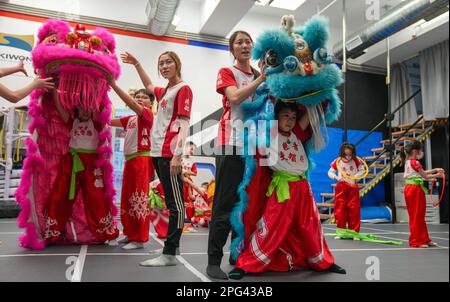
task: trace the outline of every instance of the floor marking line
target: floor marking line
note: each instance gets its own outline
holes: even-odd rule
[[[398,232],[390,231],[386,231],[387,232],[390,234],[397,234],[404,235],[408,235],[411,233],[405,232]],[[379,229],[375,228],[365,227],[362,226],[360,227],[365,229],[379,231],[384,231],[384,230]],[[432,238],[444,240],[449,241],[449,239],[448,238],[444,238],[440,237],[430,236],[430,238]]]
[[[204,282],[212,282],[211,280],[199,271],[194,267],[180,255],[175,257],[190,271],[201,280]],[[152,238],[163,246],[164,246],[164,242],[163,242],[159,239],[153,234],[150,234]]]
[[[37,257],[54,256],[75,256],[80,255],[77,253],[67,253],[62,254],[12,254],[0,255],[0,258],[15,257]]]
[[[330,249],[330,251],[337,252],[342,252],[365,251],[389,251],[412,250],[429,251],[444,250],[448,250],[448,247],[435,247],[426,249],[405,247],[406,248],[362,248],[356,249],[358,248],[352,249]],[[73,253],[68,253],[66,254],[20,254],[0,255],[0,258],[17,257],[24,257],[47,256],[75,256],[79,254]],[[86,253],[86,256],[149,256],[149,253]],[[193,252],[189,253],[181,253],[181,256],[186,256],[207,255],[207,252]],[[224,252],[224,256],[230,253],[228,252]]]

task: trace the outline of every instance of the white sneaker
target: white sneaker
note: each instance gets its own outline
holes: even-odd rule
[[[118,243],[122,244],[125,243],[129,243],[128,239],[125,235],[125,237],[118,241]]]
[[[151,259],[141,262],[140,263],[141,266],[150,267],[155,267],[172,266],[176,266],[178,263],[175,255],[167,255],[163,254],[157,258],[153,259]]]
[[[429,245],[426,244],[424,245],[419,246],[419,248],[429,248]]]
[[[429,247],[437,247],[438,245],[436,242],[430,241],[428,244]]]
[[[334,238],[334,239],[339,240],[343,239],[342,238],[338,236],[337,236],[335,237]]]
[[[357,237],[353,237],[353,240],[356,241],[360,241],[361,239]]]
[[[127,244],[123,246],[122,245],[122,249],[127,250],[142,249],[144,246],[144,244],[142,242],[131,242]]]
[[[109,246],[118,246],[119,244],[115,238],[114,240],[110,240],[105,243]]]

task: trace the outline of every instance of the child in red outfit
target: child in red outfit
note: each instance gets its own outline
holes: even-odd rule
[[[192,160],[191,156],[194,154],[196,146],[193,142],[187,142],[182,159],[182,171],[183,189],[183,193],[186,210],[186,219],[191,222],[191,219],[195,214],[194,202],[195,200],[194,192],[192,177],[197,175],[197,167],[196,163]]]
[[[430,240],[425,220],[426,206],[426,199],[425,195],[427,190],[424,185],[424,180],[432,180],[436,178],[442,178],[445,172],[442,168],[433,169],[425,171],[418,160],[422,159],[424,154],[422,144],[418,141],[414,141],[402,149],[401,157],[405,168],[404,173],[404,177],[406,185],[404,191],[405,200],[409,216],[410,231],[409,246],[416,248],[426,248],[436,246],[436,244]]]
[[[328,176],[334,180],[338,181],[335,191],[335,197],[334,201],[335,207],[335,212],[334,212],[337,228],[344,229],[349,229],[359,233],[360,230],[360,200],[359,187],[356,181],[341,174],[338,170],[338,168],[346,174],[355,178],[362,176],[366,172],[363,165],[358,159],[356,155],[356,150],[353,144],[345,142],[341,145],[338,159],[334,160],[328,172]],[[336,237],[336,239],[340,239],[340,237]]]
[[[71,118],[68,112],[64,109],[59,101],[56,90],[54,90],[55,105],[64,123],[71,126],[69,146],[70,151],[61,158],[58,174],[55,180],[45,208],[46,221],[45,238],[48,245],[64,239],[64,232],[66,224],[72,212],[72,208],[80,190],[83,198],[86,220],[90,231],[99,241],[113,241],[118,237],[119,233],[112,216],[112,208],[105,198],[105,192],[102,168],[97,168],[96,163],[99,157],[97,150],[99,141],[98,133],[102,130],[100,125],[93,121],[92,113],[81,109],[75,109],[75,118]]]
[[[147,94],[145,89],[138,90],[135,94],[134,100],[114,82],[110,85],[114,90],[136,115],[111,120],[111,125],[117,127],[122,127],[126,130],[124,153],[126,160],[123,176],[123,181],[121,199],[121,220],[123,227],[123,232],[126,237],[119,242],[124,243],[128,243],[121,248],[128,250],[143,248],[144,243],[148,241],[150,218],[150,210],[148,204],[149,185],[154,176],[154,169],[150,152],[151,145],[150,140],[150,134],[153,123],[153,114],[151,110],[152,104],[152,95]]]
[[[269,146],[269,166],[273,172],[272,181],[266,194],[268,198],[263,216],[259,221],[256,231],[251,236],[249,243],[237,259],[236,268],[229,273],[229,279],[241,279],[247,272],[260,273],[267,270],[284,272],[302,268],[311,268],[317,271],[323,271],[327,270],[345,274],[345,270],[333,263],[334,259],[326,243],[320,220],[319,212],[314,200],[310,186],[305,175],[308,169],[308,159],[303,145],[311,136],[308,114],[299,119],[297,105],[278,102],[275,108],[275,115],[278,121],[278,129],[276,136],[272,141],[279,143]]]

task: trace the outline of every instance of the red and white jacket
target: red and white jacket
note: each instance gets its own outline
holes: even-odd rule
[[[151,109],[143,107],[142,116],[134,115],[120,118],[121,123],[126,132],[125,138],[124,149],[124,154],[129,155],[140,152],[150,151],[151,146],[150,135],[151,130],[153,125],[154,118]]]
[[[415,178],[424,178],[419,174],[419,170],[423,168],[420,162],[416,160],[412,159],[408,159],[405,163],[404,174],[404,179]]]
[[[238,89],[248,85],[255,80],[255,74],[246,72],[235,66],[227,68],[223,68],[219,70],[217,81],[216,90],[219,94],[223,95],[222,102],[223,108],[224,110],[219,123],[218,146],[236,146],[241,147],[243,146],[243,142],[240,136],[240,132],[242,129],[242,123],[240,123],[243,119],[243,114],[240,108],[240,105],[234,105],[230,103],[225,94],[225,88],[232,86],[238,87]],[[252,102],[252,96],[249,96],[244,102]]]
[[[186,83],[182,82],[172,87],[167,88],[156,87],[154,91],[155,96],[158,101],[158,111],[154,125],[151,134],[151,151],[152,157],[164,157],[169,158],[173,157],[180,129],[180,125],[176,122],[179,117],[185,117],[190,119],[192,106],[193,96],[191,89]]]
[[[359,162],[358,158],[354,158],[348,162],[344,162],[344,160],[340,160],[339,163],[339,169],[343,171],[346,174],[357,178],[361,176],[366,172],[364,167],[360,161]],[[339,181],[346,181],[347,183],[351,183],[351,180],[342,176],[338,169],[337,163],[338,159],[337,159],[335,160],[334,160],[328,172],[328,176],[333,179],[338,178]]]

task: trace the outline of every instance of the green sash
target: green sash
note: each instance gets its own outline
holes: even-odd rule
[[[145,151],[141,152],[137,152],[132,154],[126,155],[125,156],[126,161],[128,161],[135,158],[139,156],[147,156],[147,157],[151,156],[151,155],[150,151]]]
[[[405,180],[405,184],[416,185],[420,185],[425,194],[428,194],[428,190],[425,186],[424,184],[424,180],[422,178],[418,177],[413,177]]]
[[[294,182],[306,179],[306,174],[299,175],[295,175],[285,172],[275,171],[267,192],[265,196],[269,197],[272,195],[274,190],[276,189],[277,199],[280,204],[291,198],[290,197],[289,182]]]
[[[73,200],[75,197],[75,190],[76,174],[79,172],[84,171],[84,167],[82,162],[78,154],[78,153],[91,154],[96,154],[97,150],[80,149],[70,148],[70,152],[72,156],[73,160],[72,161],[72,170],[70,186],[69,195],[69,200]]]
[[[149,208],[152,209],[164,209],[165,207],[165,203],[163,199],[151,188],[150,188],[148,197],[149,203]]]
[[[335,234],[325,234],[328,236],[337,236],[343,239],[350,239],[357,238],[363,241],[377,243],[396,245],[402,245],[401,241],[379,240],[375,235],[369,234],[363,234],[356,232],[352,230],[337,228]]]

